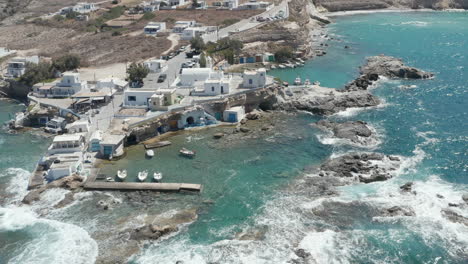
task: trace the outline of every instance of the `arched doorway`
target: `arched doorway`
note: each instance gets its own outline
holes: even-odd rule
[[[194,118],[191,116],[189,116],[186,120],[187,124],[190,125],[194,124],[195,122]]]

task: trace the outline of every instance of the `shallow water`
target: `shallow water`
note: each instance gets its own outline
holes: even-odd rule
[[[379,134],[379,142],[370,150],[401,156],[403,163],[395,178],[385,182],[338,187],[336,195],[322,196],[321,191],[307,186],[308,167],[318,165],[326,159],[349,151],[367,149],[345,144],[323,144],[337,141],[323,139],[327,135],[308,125],[320,119],[307,114],[277,114],[274,119],[277,124],[273,130],[238,139],[229,136],[216,141],[211,136],[218,131],[230,132],[232,128],[223,127],[180,134],[171,138],[172,146],[156,150],[154,159],[145,159],[142,145],[129,148],[125,159],[104,166],[103,171],[113,176],[118,169],[126,168],[134,178],[139,170],[161,171],[166,182],[203,183],[204,191],[200,194],[161,194],[143,208],[114,193],[123,202],[107,212],[96,209],[95,202],[108,194],[100,192],[87,193],[79,202],[59,210],[50,210],[50,206],[62,198],[67,191],[52,190],[44,195],[44,201],[34,205],[18,207],[16,203],[24,196],[28,173],[47,146],[42,139],[26,134],[10,135],[0,131],[0,193],[9,195],[0,202],[0,262],[23,263],[93,263],[98,250],[95,240],[100,241],[101,232],[113,232],[143,223],[142,218],[189,208],[198,208],[199,218],[172,237],[146,244],[142,252],[132,258],[131,263],[175,263],[178,259],[188,263],[285,263],[296,258],[294,251],[300,247],[319,263],[464,263],[468,257],[468,227],[450,222],[440,212],[450,203],[460,203],[462,194],[468,192],[468,157],[467,66],[468,16],[464,13],[385,13],[339,17],[329,30],[333,37],[327,55],[308,62],[305,68],[270,72],[291,83],[297,76],[320,81],[324,86],[341,87],[355,77],[366,56],[383,53],[403,58],[409,65],[437,73],[435,79],[423,81],[388,80],[380,82],[372,92],[385,100],[383,107],[363,110],[351,110],[330,117],[337,120],[364,120],[374,126]],[[411,208],[415,213],[415,217],[381,217],[376,212],[396,205]],[[8,113],[20,110],[20,106],[0,101],[0,122],[8,119]],[[408,181],[415,181],[416,196],[400,193],[398,187]],[[183,146],[198,151],[195,159],[179,158],[177,151]],[[258,233],[259,240],[234,240],[241,231]],[[111,228],[101,223],[117,221],[121,224]],[[457,213],[468,216],[466,209],[452,208]],[[57,246],[67,242],[66,249]],[[73,238],[62,234],[74,234]]]

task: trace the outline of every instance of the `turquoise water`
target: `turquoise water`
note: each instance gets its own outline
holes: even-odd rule
[[[365,57],[383,53],[404,59],[407,64],[437,73],[434,80],[419,81],[393,80],[382,81],[372,92],[385,100],[383,107],[363,110],[352,110],[330,117],[337,120],[365,120],[376,128],[381,143],[367,150],[402,156],[404,170],[387,182],[339,187],[336,195],[323,196],[315,189],[309,188],[303,178],[304,168],[319,164],[330,156],[361,148],[339,144],[328,144],[321,133],[308,125],[320,118],[305,114],[277,114],[273,120],[278,123],[273,130],[242,139],[230,136],[217,141],[211,138],[218,131],[230,132],[231,128],[217,128],[180,134],[171,138],[172,146],[157,150],[154,159],[145,160],[142,145],[129,148],[126,159],[104,166],[103,171],[113,175],[117,169],[127,168],[131,178],[141,169],[162,172],[166,182],[202,183],[205,189],[200,195],[164,194],[143,209],[133,207],[125,200],[111,212],[96,211],[94,200],[84,200],[64,209],[40,216],[45,204],[18,207],[16,203],[25,193],[27,173],[47,146],[42,139],[27,134],[11,135],[0,131],[0,192],[8,195],[0,209],[0,239],[0,258],[0,262],[23,263],[72,263],[93,263],[98,250],[96,243],[98,230],[106,227],[98,223],[112,222],[122,216],[130,222],[140,214],[161,213],[173,209],[198,208],[198,220],[182,228],[178,234],[163,240],[146,244],[143,250],[131,259],[132,263],[174,263],[179,260],[189,263],[286,263],[295,258],[294,250],[301,247],[318,263],[465,263],[468,258],[468,229],[465,225],[449,222],[440,213],[450,203],[460,203],[462,193],[468,192],[468,137],[467,51],[468,31],[468,13],[386,13],[340,17],[328,28],[335,40],[330,41],[327,55],[308,62],[304,68],[270,72],[291,83],[297,76],[320,81],[323,86],[340,87],[356,77]],[[415,217],[376,217],[374,212],[397,205],[415,211]],[[0,122],[7,119],[7,113],[21,110],[20,106],[0,101]],[[408,181],[415,181],[415,196],[399,193],[398,187]],[[196,150],[198,156],[192,160],[179,157],[177,152],[182,146]],[[234,240],[238,233],[252,231],[261,235],[259,240]],[[46,200],[54,201],[65,193],[49,192]],[[458,214],[468,216],[467,208],[452,208]]]

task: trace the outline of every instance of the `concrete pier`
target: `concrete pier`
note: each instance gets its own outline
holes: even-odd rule
[[[162,183],[140,182],[86,182],[84,185],[84,189],[93,190],[109,190],[132,191],[143,190],[168,192],[191,191],[200,192],[202,189],[202,185],[198,184],[178,183]]]

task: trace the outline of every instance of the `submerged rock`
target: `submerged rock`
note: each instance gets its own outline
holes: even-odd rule
[[[415,212],[412,209],[408,208],[403,208],[399,206],[394,206],[392,207],[387,209],[383,211],[383,215],[386,216],[415,216]]]
[[[151,224],[143,227],[137,228],[133,230],[130,235],[130,239],[137,240],[155,240],[160,238],[161,237],[174,232],[178,231],[178,227],[176,226],[169,225],[161,226],[153,224]]]
[[[413,182],[409,182],[407,183],[403,184],[405,185],[400,186],[400,189],[405,192],[411,192],[412,190]]]
[[[216,133],[212,136],[216,139],[219,139],[223,137],[224,135],[224,133]]]
[[[468,218],[461,215],[457,213],[452,210],[448,209],[442,209],[441,212],[444,217],[451,221],[451,222],[465,224],[463,225],[468,226]]]

